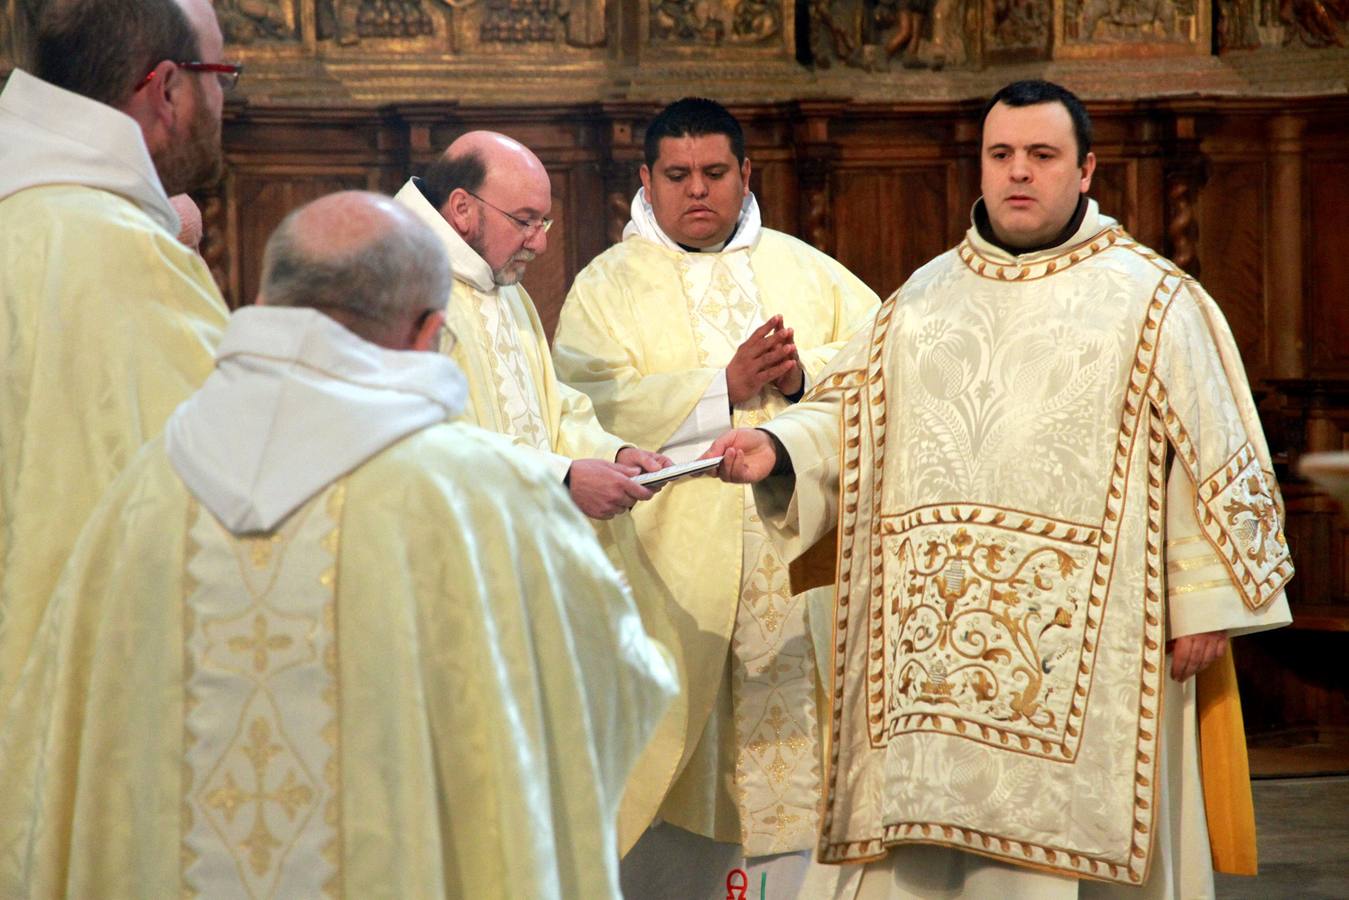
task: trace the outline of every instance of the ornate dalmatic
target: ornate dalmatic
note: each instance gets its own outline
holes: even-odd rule
[[[232,536],[199,503],[190,503],[184,617],[186,695],[184,740],[183,881],[186,896],[221,898],[263,898],[340,896],[339,693],[335,596],[337,552],[344,488],[340,481],[300,508],[275,532],[257,536]]]
[[[786,563],[768,539],[750,491],[745,491],[740,600],[732,637],[732,708],[736,736],[735,795],[746,856],[759,856],[809,847],[816,830],[820,772],[815,691],[815,665],[807,623],[805,599],[791,593]],[[725,368],[739,346],[764,320],[748,252],[683,255],[679,264],[701,366]],[[736,408],[733,419],[736,426],[749,427],[765,422],[788,405],[779,393],[765,392]]]
[[[1216,305],[1193,280],[1102,217],[1099,230],[1068,251],[1000,258],[974,236],[918,271],[806,399],[831,398],[841,404],[838,576],[831,725],[820,855],[829,862],[872,860],[899,843],[943,844],[1030,867],[1130,884],[1146,881],[1154,848],[1168,566],[1187,565],[1167,552],[1168,466],[1179,466],[1194,485],[1193,515],[1237,606],[1260,611],[1277,597],[1292,571],[1272,466],[1237,352]]]

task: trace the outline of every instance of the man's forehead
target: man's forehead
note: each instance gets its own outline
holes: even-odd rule
[[[729,136],[720,133],[699,135],[686,135],[675,137],[664,137],[659,141],[657,161],[657,166],[676,167],[704,167],[714,165],[737,164]]]
[[[509,211],[547,214],[552,205],[551,186],[547,177],[534,171],[518,168],[505,167],[495,170],[489,169],[483,188],[484,194]]]
[[[1074,140],[1072,118],[1065,106],[1057,102],[1038,103],[1025,106],[1009,106],[1000,102],[990,110],[983,127],[983,144],[987,146],[997,144],[1008,144],[1014,146],[1046,145],[1051,146],[1062,146]]]

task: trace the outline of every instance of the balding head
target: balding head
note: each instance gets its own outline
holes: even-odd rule
[[[505,135],[487,131],[472,131],[455,140],[423,176],[423,192],[450,225],[491,268],[497,285],[514,284],[523,272],[525,264],[546,248],[545,228],[540,227],[551,210],[551,183],[545,167],[536,155],[524,145]]]
[[[432,231],[402,206],[381,195],[357,190],[327,195],[288,214],[269,239],[264,256],[259,302],[267,305],[315,308],[323,311],[365,339],[393,349],[413,349],[434,311],[436,329],[450,289],[450,267],[444,251]]]

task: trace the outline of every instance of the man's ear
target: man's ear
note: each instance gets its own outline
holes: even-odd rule
[[[647,201],[650,202],[651,192],[651,172],[649,167],[644,162],[639,170],[639,176],[643,189],[646,193]]]
[[[412,339],[410,349],[423,352],[439,352],[439,339],[442,327],[445,322],[445,310],[438,310],[425,316],[420,326],[416,329]]]
[[[750,193],[751,164],[748,155],[744,160],[741,166],[741,173],[743,185],[743,196],[748,196]]]
[[[159,152],[175,138],[174,127],[186,90],[190,89],[185,75],[173,61],[164,60],[156,65],[148,82],[139,90],[134,92],[123,107],[123,111],[136,120],[141,127],[147,147],[153,156]]]
[[[1096,159],[1093,152],[1088,152],[1085,160],[1081,167],[1082,175],[1080,185],[1080,192],[1085,194],[1089,191],[1096,164]]]
[[[473,196],[461,188],[456,188],[446,200],[440,211],[443,218],[458,232],[463,236],[472,232],[476,206]]]

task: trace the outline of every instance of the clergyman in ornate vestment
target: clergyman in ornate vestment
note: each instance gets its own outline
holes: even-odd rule
[[[660,449],[678,462],[695,458],[732,423],[756,425],[788,406],[878,305],[877,296],[835,260],[789,236],[763,226],[739,122],[713,100],[685,99],[665,109],[647,128],[642,179],[622,241],[601,254],[578,275],[561,312],[553,351],[558,375],[590,396],[605,427],[628,441]],[[671,748],[679,767],[634,787],[647,793],[625,806],[624,838],[636,838],[658,806],[662,822],[625,862],[624,888],[648,898],[726,896],[726,873],[750,860],[778,860],[774,891],[789,895],[815,839],[820,779],[815,651],[809,637],[808,600],[789,591],[785,564],[766,539],[750,492],[706,478],[675,485],[632,512],[643,545],[673,594],[672,621],[688,708],[687,726],[676,734],[663,728],[655,743]]]
[[[389,197],[351,192],[319,199],[286,218],[263,258],[262,305],[237,311],[222,340],[216,370],[128,468],[90,519],[49,608],[15,697],[0,722],[0,897],[444,897],[619,898],[616,814],[627,774],[674,690],[674,669],[644,631],[630,595],[582,516],[545,465],[494,433],[447,420],[463,410],[464,376],[435,347],[451,275],[437,238]]]
[[[1072,93],[1046,82],[1018,82],[994,96],[983,123],[981,199],[964,242],[917,270],[827,370],[808,398],[759,430],[736,430],[715,442],[725,478],[752,482],[769,529],[795,557],[830,532],[837,589],[829,754],[819,852],[824,861],[867,863],[849,870],[835,895],[852,898],[918,897],[959,890],[969,896],[1211,898],[1213,870],[1254,871],[1253,819],[1227,637],[1289,622],[1284,587],[1292,573],[1271,461],[1235,344],[1217,305],[1190,276],[1136,241],[1085,197],[1094,167],[1088,117]],[[793,572],[809,580],[809,552]]]

